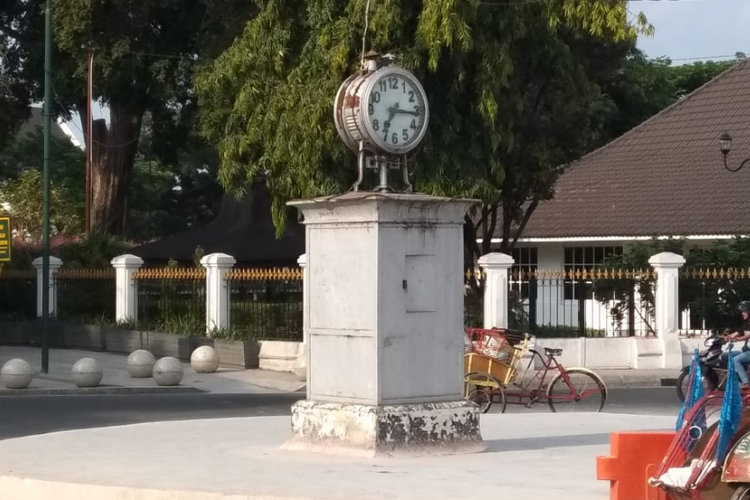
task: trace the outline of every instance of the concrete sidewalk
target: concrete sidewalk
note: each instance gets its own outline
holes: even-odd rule
[[[674,416],[624,415],[593,413],[527,413],[482,416],[481,424],[487,452],[466,455],[390,456],[371,458],[309,454],[279,449],[291,435],[289,417],[266,417],[168,422],[64,432],[0,441],[0,489],[5,499],[30,500],[49,498],[60,500],[98,499],[163,500],[371,500],[387,498],[395,500],[453,500],[463,498],[516,498],[568,500],[606,500],[609,496],[609,482],[595,480],[596,456],[609,454],[610,432],[629,430],[673,430]]]
[[[153,379],[132,379],[126,371],[126,356],[112,353],[59,349],[50,349],[50,372],[46,374],[38,373],[28,390],[12,391],[0,387],[0,395],[25,394],[105,393],[114,394],[122,393],[173,392],[203,391],[217,393],[250,393],[303,391],[306,385],[291,373],[252,369],[248,370],[239,370],[220,369],[214,374],[198,374],[187,363],[183,363],[184,375],[181,386],[169,388],[157,386]],[[600,369],[595,372],[601,377],[609,389],[638,388],[653,388],[673,386],[678,373],[672,370],[616,370]],[[78,389],[73,382],[71,368],[75,362],[84,357],[90,357],[98,360],[104,371],[102,386],[94,389]],[[0,366],[10,359],[15,358],[25,359],[38,371],[41,367],[41,350],[37,348],[0,346]],[[553,373],[549,373],[547,383],[551,381]],[[533,377],[534,373],[530,371],[526,376]]]
[[[0,346],[0,366],[10,359],[19,358],[27,360],[38,373],[27,390],[8,390],[0,386],[0,395],[45,394],[84,394],[88,393],[101,394],[198,392],[227,393],[253,393],[288,392],[301,390],[305,386],[293,374],[260,370],[235,370],[221,369],[212,374],[196,373],[188,363],[183,363],[184,374],[180,387],[158,387],[152,378],[134,379],[126,371],[127,356],[117,354],[76,350],[50,349],[50,365],[48,374],[41,373],[41,350],[37,348]],[[75,361],[85,357],[95,358],[100,364],[105,374],[100,387],[88,389],[77,388],[74,384],[71,369]]]

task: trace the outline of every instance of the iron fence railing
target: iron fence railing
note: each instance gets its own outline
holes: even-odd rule
[[[116,298],[115,271],[109,267],[101,269],[62,269],[55,273],[54,278],[57,289],[57,309],[56,318],[61,321],[83,323],[112,323],[115,319],[115,302]]]
[[[679,305],[681,313],[679,320],[680,333],[684,335],[706,335],[712,330],[721,330],[735,327],[741,322],[738,308],[739,302],[750,299],[750,270],[730,268],[703,269],[687,268],[680,273],[679,290]]]
[[[232,329],[236,337],[246,339],[302,341],[303,295],[302,269],[237,269],[230,272],[227,277],[230,290],[230,314]]]
[[[552,272],[536,271],[529,273],[511,273],[509,281],[508,308],[509,328],[531,332],[540,337],[594,337],[617,336],[641,336],[654,335],[653,293],[654,274],[651,270],[636,271],[594,269],[563,272]]]
[[[142,269],[133,274],[136,281],[138,303],[138,319],[136,327],[142,330],[146,330],[189,335],[206,335],[206,291],[205,270],[198,268],[159,268],[157,269]]]
[[[19,321],[32,320],[36,318],[36,306],[37,302],[36,289],[36,272],[33,270],[22,270],[0,269],[0,320],[5,321]]]

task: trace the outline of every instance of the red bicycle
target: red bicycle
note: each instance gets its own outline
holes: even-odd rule
[[[471,351],[465,353],[465,397],[479,405],[482,412],[487,413],[493,408],[500,413],[505,412],[507,405],[521,405],[531,408],[535,403],[546,401],[552,411],[587,411],[600,412],[606,404],[607,392],[605,384],[595,372],[581,367],[567,369],[555,358],[563,353],[562,349],[544,348],[544,356],[537,351],[528,347],[528,337],[524,335],[523,340],[513,339],[513,333],[506,330],[467,330],[467,335],[472,343]],[[528,350],[532,355],[522,377],[518,377],[517,365]],[[550,373],[555,374],[549,384],[545,383]],[[530,379],[526,376],[530,370],[536,373]],[[536,360],[541,368],[531,369]]]

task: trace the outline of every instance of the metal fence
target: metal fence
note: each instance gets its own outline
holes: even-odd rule
[[[115,304],[116,296],[115,271],[111,268],[104,268],[100,269],[61,269],[55,273],[54,278],[57,289],[57,319],[66,322],[89,323],[112,323],[115,319]]]
[[[4,270],[0,269],[0,320],[5,321],[19,321],[32,320],[36,318],[36,306],[37,302],[36,287],[36,272],[33,270],[12,270],[8,269]]]
[[[230,314],[232,329],[238,338],[253,339],[299,341],[303,340],[302,326],[303,310],[303,274],[301,269],[238,269],[230,271],[227,277],[230,288]]]
[[[575,337],[636,336],[654,335],[653,292],[655,274],[650,270],[581,269],[564,272],[552,271],[514,272],[510,274],[508,313],[510,328],[528,331],[540,337]]]
[[[679,297],[681,314],[679,320],[680,333],[684,335],[706,335],[713,329],[723,330],[728,327],[735,327],[741,322],[737,307],[740,301],[750,300],[750,269],[703,269],[687,268],[681,271],[679,286]]]
[[[136,327],[143,330],[190,335],[206,335],[206,289],[205,270],[200,268],[146,268],[134,273],[138,299],[138,321]]]

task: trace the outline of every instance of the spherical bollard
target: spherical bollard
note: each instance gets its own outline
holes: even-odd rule
[[[152,376],[153,370],[156,360],[152,353],[146,350],[140,349],[132,352],[127,359],[127,370],[132,378],[147,378]]]
[[[2,369],[0,369],[0,379],[5,387],[9,389],[24,389],[29,386],[33,378],[34,374],[32,366],[24,360],[20,359],[11,359],[3,365]]]
[[[199,373],[211,373],[217,371],[219,364],[219,357],[217,352],[212,346],[200,346],[193,351],[190,361],[194,370]]]
[[[173,357],[165,357],[158,360],[154,366],[153,371],[153,376],[156,382],[160,386],[175,386],[179,384],[183,376],[183,369],[180,361]]]
[[[73,380],[77,387],[85,388],[86,387],[96,387],[100,384],[103,377],[103,371],[99,363],[94,358],[82,358],[75,363],[72,368]]]

